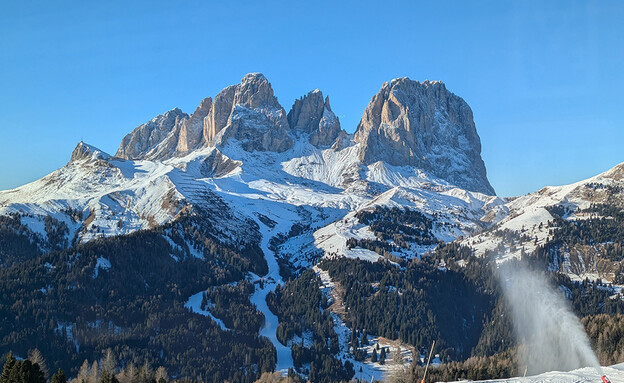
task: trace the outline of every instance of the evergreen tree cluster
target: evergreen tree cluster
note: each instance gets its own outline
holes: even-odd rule
[[[607,314],[599,314],[584,317],[582,320],[584,327],[592,343],[592,347],[595,351],[597,357],[602,365],[611,365],[624,362],[624,314],[609,315]]]
[[[21,223],[22,215],[15,213],[10,215],[0,215],[0,267],[7,267],[17,262],[35,258],[42,254],[41,249],[46,246],[41,236],[34,233]]]
[[[488,357],[479,356],[468,358],[467,360],[459,362],[449,362],[433,368],[430,367],[427,372],[427,382],[449,382],[454,381],[500,379],[509,378],[514,376],[518,376],[518,354],[516,349],[511,349],[504,352]],[[423,379],[425,367],[413,364],[412,366],[396,371],[386,380],[390,383],[418,383]]]
[[[436,266],[436,259],[427,258],[423,260],[414,259],[404,269],[385,261],[372,262],[350,259],[339,259],[325,260],[318,266],[328,271],[333,281],[339,283],[344,294],[343,300],[346,310],[347,323],[350,327],[395,340],[399,340],[417,347],[426,347],[435,339],[450,359],[457,359],[469,356],[472,349],[477,345],[483,329],[483,322],[494,307],[495,300],[464,274],[464,268],[441,270]]]
[[[298,278],[288,282],[283,286],[278,286],[276,290],[267,296],[267,302],[271,311],[277,315],[280,321],[277,331],[278,340],[285,345],[296,335],[301,339],[300,343],[293,342],[292,347],[293,362],[298,369],[307,374],[311,382],[325,383],[348,380],[354,375],[353,367],[349,361],[344,364],[334,356],[339,352],[338,337],[333,328],[334,324],[328,308],[329,304],[327,297],[320,290],[321,283],[320,279],[313,270],[307,270]],[[306,343],[306,334],[312,334],[311,345]],[[303,366],[309,363],[309,371],[304,371]]]
[[[29,359],[21,360],[17,360],[10,351],[4,364],[4,366],[0,378],[0,383],[46,383],[46,378],[38,363],[32,363]]]
[[[206,310],[216,317],[222,320],[228,329],[234,329],[241,332],[252,333],[258,333],[264,321],[264,317],[257,307],[250,302],[250,296],[254,293],[255,289],[254,285],[244,280],[234,284],[228,284],[213,287],[204,292],[201,307]]]

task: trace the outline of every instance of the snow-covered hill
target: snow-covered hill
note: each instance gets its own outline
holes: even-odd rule
[[[65,235],[70,246],[73,241],[85,242],[95,238],[127,234],[138,230],[161,225],[176,219],[179,215],[196,207],[212,213],[205,218],[216,222],[221,218],[226,218],[233,226],[222,226],[222,240],[228,242],[249,242],[253,240],[249,233],[253,234],[245,216],[229,208],[211,189],[206,183],[195,182],[195,174],[162,162],[145,160],[133,161],[113,157],[90,145],[80,142],[73,153],[70,162],[62,168],[34,182],[12,190],[0,192],[0,214],[19,214],[23,224],[46,239],[47,233],[44,221],[47,216],[52,217],[57,225],[66,225],[68,229]],[[235,227],[249,230],[230,230]]]
[[[493,222],[490,229],[482,233],[462,240],[462,244],[467,245],[474,249],[477,255],[483,255],[489,252],[496,252],[501,260],[520,257],[522,252],[531,253],[539,246],[545,244],[548,238],[552,238],[557,228],[555,222],[557,217],[570,221],[600,218],[599,214],[586,211],[594,205],[605,205],[621,209],[624,205],[624,164],[619,164],[611,169],[588,179],[567,185],[545,187],[536,192],[510,199],[507,203],[488,212],[484,218]],[[578,279],[588,277],[592,279],[604,277],[588,265],[576,265],[574,273],[570,269],[571,265],[566,265],[567,270],[571,277]],[[502,232],[509,232],[524,238],[519,241],[515,239],[510,241]],[[559,217],[553,216],[553,208],[560,210]],[[582,263],[582,256],[577,260]],[[585,269],[579,272],[578,267]],[[565,262],[570,263],[569,258]]]

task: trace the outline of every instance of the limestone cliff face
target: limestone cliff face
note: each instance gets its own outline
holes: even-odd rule
[[[176,154],[185,154],[199,147],[203,137],[203,132],[205,120],[212,108],[213,103],[211,98],[209,97],[203,99],[195,111],[190,117],[182,123],[177,141],[176,150]]]
[[[224,89],[215,96],[214,101],[203,125],[203,142],[208,145],[214,143],[217,133],[221,131],[227,124],[234,106],[234,93],[235,95],[237,85],[233,85]]]
[[[340,134],[341,130],[339,121],[331,109],[328,96],[324,101],[322,92],[317,89],[309,93],[300,99],[296,100],[287,116],[289,124],[292,130],[296,132],[302,132],[310,134],[310,143],[317,147],[324,147],[332,145]]]
[[[190,116],[176,108],[154,118],[148,122],[139,126],[123,138],[121,143],[115,155],[117,157],[127,159],[155,159],[169,154],[176,148],[179,131],[183,123]]]
[[[236,139],[241,141],[243,149],[250,151],[267,151],[282,152],[292,147],[293,143],[285,111],[274,95],[272,87],[265,77],[259,73],[252,73],[245,76],[239,84],[227,88],[215,97],[215,102],[207,124],[204,125],[204,140],[206,144],[225,145],[229,139]],[[222,124],[228,114],[225,126]]]
[[[271,85],[261,73],[252,73],[245,76],[240,83],[223,89],[214,99],[204,98],[191,117],[176,108],[141,125],[135,129],[123,139],[115,156],[122,158],[133,159],[163,160],[176,156],[181,156],[201,147],[225,145],[230,138],[239,140],[244,149],[250,151],[269,151],[282,152],[290,148],[293,144],[286,113],[274,95]]]
[[[420,168],[433,175],[465,189],[493,195],[494,191],[487,178],[485,166],[481,156],[481,143],[474,123],[471,109],[463,99],[448,91],[443,83],[426,81],[422,83],[405,78],[400,78],[384,84],[379,92],[372,98],[361,119],[354,138],[357,143],[361,144],[360,159],[365,165],[381,161],[397,166],[411,166]]]
[[[405,78],[396,79],[384,84],[381,89],[371,100],[362,117],[354,136],[348,136],[341,128],[339,120],[332,111],[328,97],[324,97],[321,91],[315,90],[295,101],[288,115],[275,96],[271,85],[261,73],[252,73],[243,77],[240,83],[226,87],[213,98],[204,98],[191,117],[176,108],[141,125],[123,139],[115,156],[128,159],[166,160],[176,156],[181,156],[205,147],[217,147],[222,149],[231,141],[238,142],[241,148],[247,151],[283,152],[293,147],[295,139],[307,138],[311,144],[319,148],[337,151],[347,146],[359,143],[359,163],[365,166],[380,162],[396,166],[407,166],[419,168],[433,176],[465,189],[490,194],[495,194],[487,179],[485,166],[481,157],[481,144],[475,126],[471,109],[464,100],[448,91],[443,83],[426,81],[422,83]],[[215,168],[215,174],[222,174],[222,169]]]

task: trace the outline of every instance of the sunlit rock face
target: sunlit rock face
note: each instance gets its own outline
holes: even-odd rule
[[[399,78],[383,84],[382,88],[371,100],[362,117],[355,134],[355,141],[361,144],[360,160],[367,165],[381,160],[394,166],[414,166],[463,188],[492,195],[494,191],[487,179],[485,166],[481,156],[481,144],[475,126],[471,109],[463,99],[448,91],[443,83],[426,81],[422,83],[405,78]]]

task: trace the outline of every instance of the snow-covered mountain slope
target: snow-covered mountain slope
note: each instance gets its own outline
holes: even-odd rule
[[[19,188],[0,193],[0,214],[19,213],[24,216],[23,222],[44,234],[42,219],[48,215],[69,225],[68,239],[84,241],[103,236],[120,235],[172,221],[179,215],[195,206],[223,218],[219,224],[225,228],[246,226],[240,222],[263,215],[290,226],[297,224],[319,229],[345,217],[324,230],[336,230],[335,239],[320,241],[309,235],[305,244],[332,253],[336,251],[320,243],[343,242],[351,236],[340,228],[341,222],[351,222],[355,212],[376,207],[402,207],[421,211],[436,221],[436,238],[449,241],[482,229],[482,219],[488,207],[501,205],[503,201],[499,198],[462,190],[417,169],[391,166],[380,163],[364,166],[357,161],[358,144],[346,143],[344,147],[320,149],[310,143],[306,135],[301,135],[290,149],[281,153],[268,151],[245,151],[240,141],[233,139],[220,148],[210,147],[196,150],[183,157],[174,157],[165,161],[125,160],[110,156],[87,144],[79,143],[69,163],[64,167],[37,181]],[[239,230],[230,230],[226,236],[232,241],[237,240]],[[328,237],[323,231],[316,237]]]
[[[593,206],[605,205],[621,209],[624,205],[624,162],[605,172],[585,180],[568,185],[545,187],[536,192],[512,199],[499,208],[486,213],[485,219],[495,224],[488,230],[475,236],[461,240],[463,244],[472,247],[477,255],[484,255],[490,252],[496,252],[501,260],[520,257],[522,252],[530,253],[535,251],[537,247],[546,243],[547,239],[552,237],[557,229],[555,222],[558,217],[569,221],[600,218],[598,213],[586,211]],[[516,245],[510,245],[509,235],[505,238],[504,231],[515,237],[523,237],[520,241],[516,239],[510,240]],[[553,208],[560,211],[556,218],[552,213]],[[596,277],[588,270],[587,276]]]
[[[420,255],[435,248],[438,241],[449,242],[463,236],[468,236],[483,229],[484,225],[481,218],[492,208],[503,205],[502,199],[451,187],[444,188],[440,185],[432,189],[423,188],[409,188],[397,186],[377,196],[348,214],[340,220],[314,232],[315,245],[323,250],[325,254],[335,256],[344,256],[372,260],[376,260],[382,256],[374,251],[348,245],[348,240],[377,240],[378,238],[370,229],[369,225],[364,224],[357,218],[360,213],[377,209],[410,209],[424,214],[432,223],[432,233],[436,241],[428,245],[413,243],[409,247],[395,250],[392,254],[408,258]]]
[[[96,148],[81,142],[77,146],[69,163],[62,168],[34,182],[12,190],[0,192],[0,214],[19,214],[23,223],[45,238],[47,234],[44,222],[45,217],[49,216],[66,225],[68,229],[66,235],[69,245],[75,240],[85,242],[95,238],[126,234],[172,221],[180,215],[197,207],[210,212],[206,219],[217,221],[226,217],[234,226],[222,226],[223,241],[235,241],[250,242],[255,235],[246,218],[232,210],[217,197],[205,183],[194,182],[195,175],[168,164],[156,161],[131,161],[112,157]],[[246,236],[244,231],[231,229],[236,227],[248,229]]]

